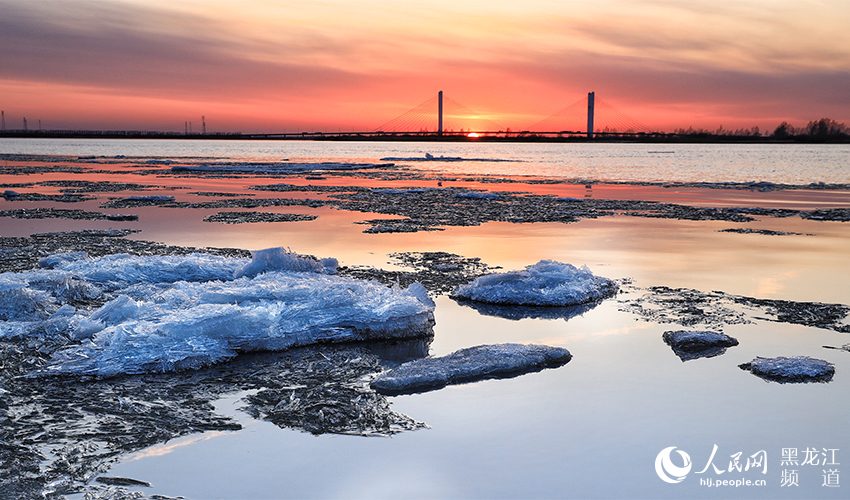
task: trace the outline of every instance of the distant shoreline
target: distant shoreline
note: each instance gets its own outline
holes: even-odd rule
[[[597,132],[592,139],[571,133],[560,136],[549,133],[542,135],[531,133],[514,132],[470,137],[463,133],[448,133],[441,136],[432,133],[414,134],[374,133],[336,133],[314,132],[271,134],[226,133],[190,134],[171,132],[141,131],[19,131],[0,131],[0,138],[85,139],[147,139],[180,140],[282,140],[388,142],[472,142],[547,143],[709,143],[726,144],[730,143],[749,144],[850,144],[850,137],[827,137],[795,136],[786,138],[705,134],[667,134],[663,133],[645,134],[640,133],[632,134]]]

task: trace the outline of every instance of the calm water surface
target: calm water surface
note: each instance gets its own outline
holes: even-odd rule
[[[814,182],[850,183],[850,145],[652,144],[569,143],[553,144],[479,143],[341,142],[287,141],[115,140],[89,140],[0,139],[0,153],[36,154],[153,156],[157,157],[204,156],[268,161],[291,160],[336,160],[375,161],[382,157],[423,157],[427,151],[436,156],[459,156],[469,158],[519,159],[520,163],[475,162],[471,163],[417,162],[416,167],[456,173],[512,175],[533,175],[600,180],[669,182],[738,182],[761,181],[798,184]]]

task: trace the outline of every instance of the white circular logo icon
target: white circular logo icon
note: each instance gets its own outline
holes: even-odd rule
[[[655,462],[655,469],[659,478],[664,481],[671,484],[677,484],[684,480],[691,470],[692,466],[691,460],[689,454],[681,450],[677,450],[675,446],[671,446],[660,451],[657,456]],[[683,462],[681,466],[675,464],[672,459],[672,453],[675,451],[680,456]]]

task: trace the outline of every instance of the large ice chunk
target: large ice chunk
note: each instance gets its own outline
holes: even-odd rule
[[[665,343],[669,345],[677,356],[683,361],[687,361],[702,358],[714,357],[725,353],[727,347],[738,346],[738,340],[720,332],[708,331],[668,331],[663,333],[662,337]]]
[[[90,341],[56,352],[44,373],[86,375],[99,377],[196,368],[228,359],[241,352],[264,350],[281,350],[318,343],[403,338],[430,335],[433,319],[433,305],[422,300],[418,286],[405,290],[387,287],[378,283],[330,275],[271,272],[252,278],[242,278],[229,282],[177,283],[130,306],[122,296],[114,300],[122,304],[102,308],[121,312],[126,318],[94,334]]]
[[[429,391],[442,388],[448,385],[494,378],[506,378],[550,367],[557,367],[566,364],[572,358],[568,349],[539,345],[505,344],[495,344],[466,348],[442,357],[430,357],[405,363],[380,375],[371,383],[371,387],[382,394],[405,394]]]
[[[328,274],[336,270],[335,259],[319,260],[277,248],[255,253],[254,261],[199,253],[181,256],[136,256],[118,254],[95,258],[80,255],[51,258],[44,263],[52,268],[0,274],[0,338],[38,337],[44,340],[30,345],[52,345],[50,362],[38,373],[86,375],[99,377],[195,368],[227,359],[243,351],[276,350],[324,342],[420,337],[432,334],[434,304],[421,285],[414,283],[406,289],[390,288],[379,283]]]
[[[612,280],[596,276],[586,267],[578,268],[572,265],[549,260],[542,260],[521,271],[489,274],[480,277],[468,284],[459,286],[451,295],[456,298],[464,299],[493,304],[535,306],[567,306],[586,303],[602,299],[616,293],[618,287]]]
[[[278,247],[252,252],[252,261],[234,274],[234,278],[239,278],[245,276],[252,277],[265,272],[276,271],[310,272],[328,274],[335,274],[338,266],[338,261],[332,258],[318,259],[314,257],[300,255],[283,248]]]

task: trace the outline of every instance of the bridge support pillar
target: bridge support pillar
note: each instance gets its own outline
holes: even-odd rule
[[[595,102],[595,91],[588,92],[587,101],[587,138],[592,140],[594,131],[594,124]]]
[[[438,93],[438,127],[437,131],[439,137],[443,135],[443,92],[441,89]]]

